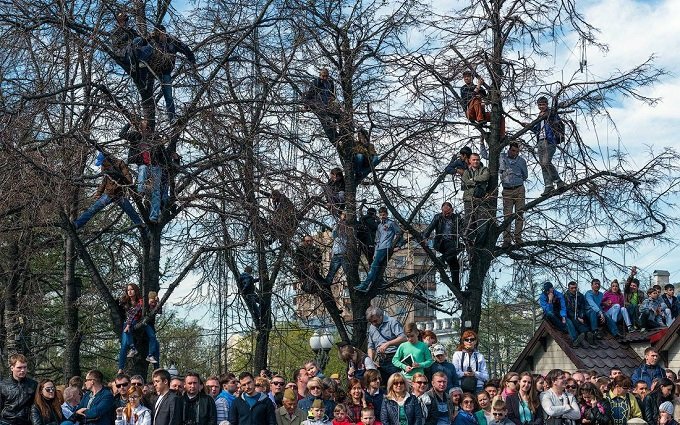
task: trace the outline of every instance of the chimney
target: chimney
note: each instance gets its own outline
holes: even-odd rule
[[[670,283],[670,274],[668,271],[664,270],[654,270],[653,275],[653,284],[661,285],[662,289],[665,285]]]

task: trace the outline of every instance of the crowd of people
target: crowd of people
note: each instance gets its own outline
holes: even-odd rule
[[[455,351],[450,356],[433,331],[420,331],[413,323],[401,324],[377,307],[370,307],[365,314],[369,322],[367,354],[345,342],[339,344],[338,353],[347,366],[343,372],[326,376],[314,360],[305,361],[289,378],[265,369],[256,377],[249,372],[203,377],[194,372],[172,377],[166,369],[155,369],[148,383],[142,376],[119,373],[108,383],[99,370],[89,370],[83,378],[73,376],[65,386],[47,378],[37,382],[27,376],[27,359],[19,353],[9,358],[11,377],[0,382],[0,424],[65,425],[81,424],[120,425],[440,425],[616,425],[638,424],[676,425],[680,414],[680,382],[675,372],[659,366],[659,353],[652,347],[645,349],[645,361],[629,377],[613,365],[606,376],[594,370],[551,370],[545,376],[528,372],[508,372],[499,379],[490,377],[484,357],[478,350],[478,336],[473,330],[465,330]]]
[[[675,295],[675,286],[669,283],[663,286],[656,284],[649,287],[646,293],[639,289],[640,281],[636,278],[637,268],[633,267],[622,292],[618,280],[612,280],[609,289],[602,291],[600,279],[596,278],[591,279],[591,289],[584,294],[579,292],[577,282],[570,281],[564,294],[553,287],[552,282],[545,282],[538,301],[543,311],[543,318],[556,328],[569,334],[574,346],[589,347],[604,336],[603,328],[617,339],[621,339],[624,333],[643,330],[652,330],[671,326],[680,312],[680,297]]]

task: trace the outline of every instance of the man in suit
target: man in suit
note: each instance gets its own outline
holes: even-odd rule
[[[168,371],[164,369],[156,369],[152,375],[152,380],[154,388],[158,396],[155,401],[153,410],[154,416],[153,424],[157,425],[180,425],[182,420],[182,407],[181,398],[175,393],[170,390],[170,383],[171,377]]]

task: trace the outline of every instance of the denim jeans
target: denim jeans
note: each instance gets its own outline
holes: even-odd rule
[[[134,347],[134,342],[132,332],[123,332],[121,339],[121,346],[118,361],[118,369],[124,369],[126,362],[128,350]],[[160,359],[159,344],[154,330],[150,325],[145,325],[144,330],[148,339],[148,346],[149,348],[148,355],[154,357],[158,362]]]
[[[145,325],[144,329],[148,339],[149,348],[148,355],[154,357],[158,361],[160,361],[160,354],[159,345],[154,328],[148,325]]]
[[[366,287],[370,287],[377,279],[382,278],[382,275],[386,267],[388,259],[389,247],[384,249],[376,249],[374,257],[368,274],[362,286]]]
[[[540,140],[538,143],[538,155],[543,177],[545,188],[552,188],[553,184],[561,182],[558,172],[552,162],[553,157],[556,152],[557,146],[548,142],[547,140]]]
[[[153,165],[149,167],[149,173],[152,180],[153,187],[151,195],[151,208],[149,214],[149,221],[157,221],[160,215],[161,201],[161,186],[162,170],[160,166],[155,166]]]
[[[326,276],[325,281],[327,285],[332,285],[334,278],[341,266],[346,275],[347,273],[347,263],[345,254],[334,254],[332,257],[327,275]]]
[[[596,331],[599,326],[599,313],[593,310],[589,310],[587,313],[591,328],[592,331]],[[611,320],[611,319],[607,314],[603,314],[606,322],[606,326],[608,327],[610,333],[614,336],[618,335],[618,330],[615,322]]]
[[[578,334],[571,319],[567,318],[566,319],[565,323],[562,322],[562,318],[555,315],[551,313],[544,313],[544,318],[548,321],[557,329],[563,332],[568,333],[573,342],[578,336]]]
[[[371,166],[368,165],[368,161],[365,155],[361,154],[354,154],[354,170],[357,182],[361,181],[369,175],[371,171]],[[374,169],[379,163],[381,159],[379,155],[375,155],[371,157],[371,164]]]
[[[120,351],[118,361],[118,369],[124,369],[126,362],[128,350],[129,348],[134,347],[134,343],[133,339],[132,332],[122,332],[121,343]]]
[[[145,185],[148,174],[148,166],[145,164],[140,164],[137,168],[137,191],[140,196],[146,195],[146,190]]]
[[[164,73],[160,75],[161,81],[161,90],[164,97],[167,112],[168,116],[168,119],[172,121],[176,116],[175,103],[174,103],[172,82],[171,73]]]
[[[605,314],[616,324],[618,321],[619,314],[623,318],[625,325],[628,327],[632,325],[631,321],[629,317],[628,312],[625,308],[621,308],[620,304],[613,304],[610,308]]]
[[[76,229],[83,227],[90,219],[106,206],[113,202],[117,203],[120,207],[128,216],[134,224],[139,225],[143,222],[127,198],[121,197],[113,199],[106,194],[102,194],[89,208],[78,217],[74,223]]]

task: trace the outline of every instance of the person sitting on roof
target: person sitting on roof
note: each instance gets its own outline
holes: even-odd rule
[[[575,347],[581,346],[585,337],[583,333],[578,333],[572,321],[567,317],[566,304],[563,294],[554,288],[551,282],[547,281],[543,283],[543,291],[539,298],[539,303],[543,311],[543,318],[547,321],[554,327],[560,331],[568,333],[573,343],[571,344]]]

